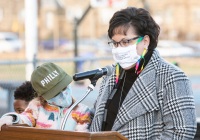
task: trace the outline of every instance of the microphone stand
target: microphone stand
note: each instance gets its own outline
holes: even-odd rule
[[[97,80],[103,75],[103,71],[102,71],[98,73],[94,76],[94,77],[90,79],[91,83],[88,87],[88,89],[85,94],[81,99],[77,101],[68,109],[67,113],[64,118],[61,124],[61,125],[60,129],[63,130],[64,130],[66,122],[71,112],[74,108],[76,106],[84,99],[85,99],[88,94],[92,91],[93,91],[93,90],[96,85]]]

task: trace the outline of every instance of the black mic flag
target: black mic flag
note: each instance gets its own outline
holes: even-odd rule
[[[108,75],[108,76],[112,74],[112,71],[113,67],[111,66],[105,66],[107,67],[97,69],[95,70],[88,71],[79,73],[77,73],[73,76],[73,80],[76,81],[77,81],[85,79],[90,79],[90,80],[96,77],[100,78],[101,77],[104,75]]]

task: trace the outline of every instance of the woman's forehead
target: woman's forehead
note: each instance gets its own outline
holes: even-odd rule
[[[127,29],[126,29],[122,27],[118,27],[118,29],[117,27],[113,33],[112,39],[115,40],[126,38],[128,36],[134,36],[135,34],[134,29],[131,27],[130,27]]]
[[[126,36],[128,34],[134,34],[135,32],[135,31],[132,26],[118,26],[120,27],[116,27],[113,31],[113,36],[117,34],[125,35]]]

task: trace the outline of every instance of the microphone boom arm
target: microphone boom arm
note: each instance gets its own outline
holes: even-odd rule
[[[71,112],[74,108],[75,107],[83,100],[84,100],[91,91],[93,91],[94,87],[93,83],[92,85],[91,83],[88,87],[88,89],[84,96],[79,100],[74,103],[68,110],[66,115],[64,117],[63,121],[62,121],[60,129],[63,130],[64,130],[66,122]],[[96,86],[96,83],[95,84]]]

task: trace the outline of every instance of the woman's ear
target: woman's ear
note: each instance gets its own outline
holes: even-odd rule
[[[150,37],[147,35],[145,35],[143,39],[143,42],[144,48],[148,49],[148,47],[150,43]]]

